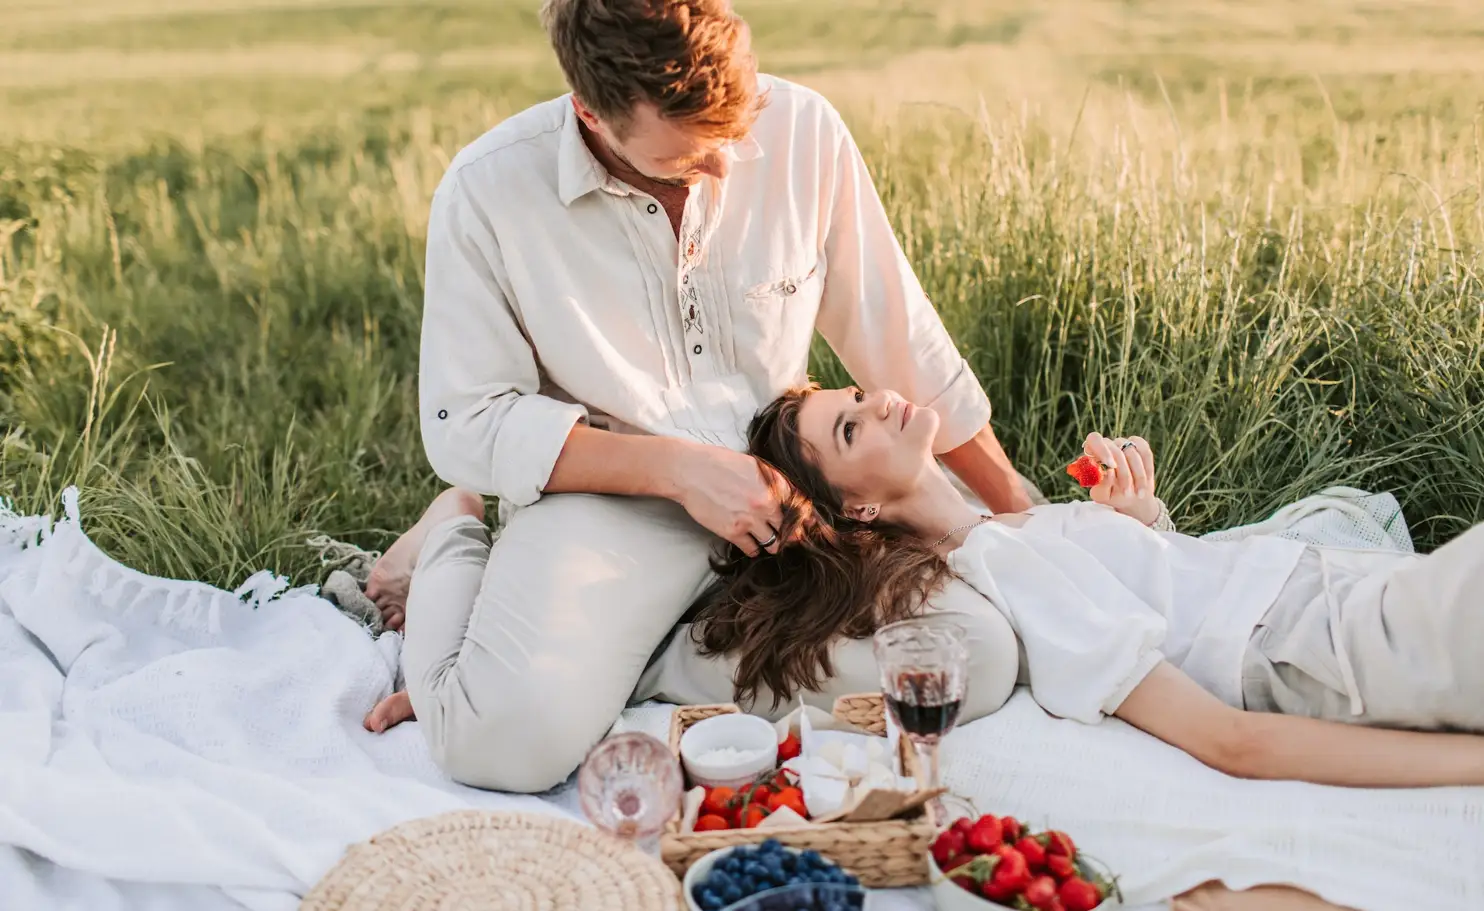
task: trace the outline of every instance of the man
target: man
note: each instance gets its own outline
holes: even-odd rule
[[[989,425],[990,403],[912,274],[850,134],[833,107],[811,90],[757,74],[746,26],[724,0],[546,0],[542,17],[573,93],[516,114],[458,153],[434,196],[429,230],[420,379],[422,433],[429,460],[440,477],[454,486],[383,559],[367,588],[394,629],[406,614],[405,669],[411,704],[442,767],[465,783],[516,791],[540,791],[564,780],[631,697],[686,698],[725,682],[676,636],[657,652],[708,581],[708,557],[720,538],[752,554],[779,549],[778,478],[745,453],[744,427],[761,405],[806,376],[811,339],[818,329],[862,388],[891,387],[944,418],[934,449],[962,482],[995,511],[1023,510],[1031,501]],[[992,634],[1010,641],[1005,691],[980,695],[992,711],[1014,685],[1013,636],[983,600]],[[482,494],[499,497],[502,532],[493,547],[484,528]]]

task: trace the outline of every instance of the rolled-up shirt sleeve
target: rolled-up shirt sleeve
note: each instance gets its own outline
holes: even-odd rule
[[[1024,646],[1031,692],[1038,704],[1053,715],[1093,724],[1114,713],[1138,684],[1165,658],[1160,650],[1167,631],[1166,619],[1072,542],[1048,535],[1037,535],[991,522],[978,527],[950,557],[952,568],[1006,616]]]
[[[829,218],[823,242],[826,272],[817,328],[857,383],[867,389],[892,388],[917,405],[932,407],[942,418],[933,448],[937,454],[957,448],[983,429],[991,418],[991,405],[977,377],[955,345],[916,276],[896,236],[857,145],[836,112],[829,109],[835,138],[833,162],[833,198],[828,201]]]
[[[584,407],[540,395],[540,366],[504,286],[504,269],[495,232],[455,172],[449,172],[433,196],[428,233],[419,376],[420,428],[430,465],[442,480],[523,507],[539,499],[574,423],[587,419]]]

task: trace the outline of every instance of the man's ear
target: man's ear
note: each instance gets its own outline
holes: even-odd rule
[[[845,509],[846,514],[851,518],[860,522],[870,522],[875,520],[879,514],[879,506],[875,504],[848,505]]]
[[[600,124],[599,118],[574,94],[571,97],[572,106],[575,112],[584,125],[591,130],[597,131]]]

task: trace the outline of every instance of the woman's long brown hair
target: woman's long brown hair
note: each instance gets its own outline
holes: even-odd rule
[[[719,578],[704,595],[693,618],[691,634],[702,655],[736,655],[735,698],[746,706],[765,689],[771,692],[775,708],[801,690],[816,691],[835,673],[829,653],[838,638],[868,638],[882,625],[913,615],[950,572],[944,560],[905,528],[880,521],[863,523],[846,515],[841,494],[829,484],[815,462],[812,448],[800,435],[798,418],[802,402],[820,387],[813,384],[788,391],[753,417],[748,430],[749,452],[777,470],[795,489],[782,505],[784,541],[800,528],[800,538],[774,554],[751,558],[733,545],[711,562]]]

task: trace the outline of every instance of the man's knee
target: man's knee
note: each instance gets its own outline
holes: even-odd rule
[[[544,792],[561,784],[579,767],[588,747],[574,748],[569,740],[539,731],[486,732],[481,736],[465,738],[457,733],[445,742],[441,757],[434,751],[441,768],[455,781],[475,788],[527,794]],[[492,741],[496,744],[492,749],[487,745]]]
[[[604,714],[590,700],[576,699],[571,705],[549,690],[541,699],[529,694],[505,694],[508,698],[487,701],[491,704],[466,704],[451,712],[443,712],[438,724],[425,726],[433,758],[446,774],[459,783],[485,789],[521,793],[540,793],[563,783],[579,766],[589,749],[601,739],[617,717],[621,704]]]

